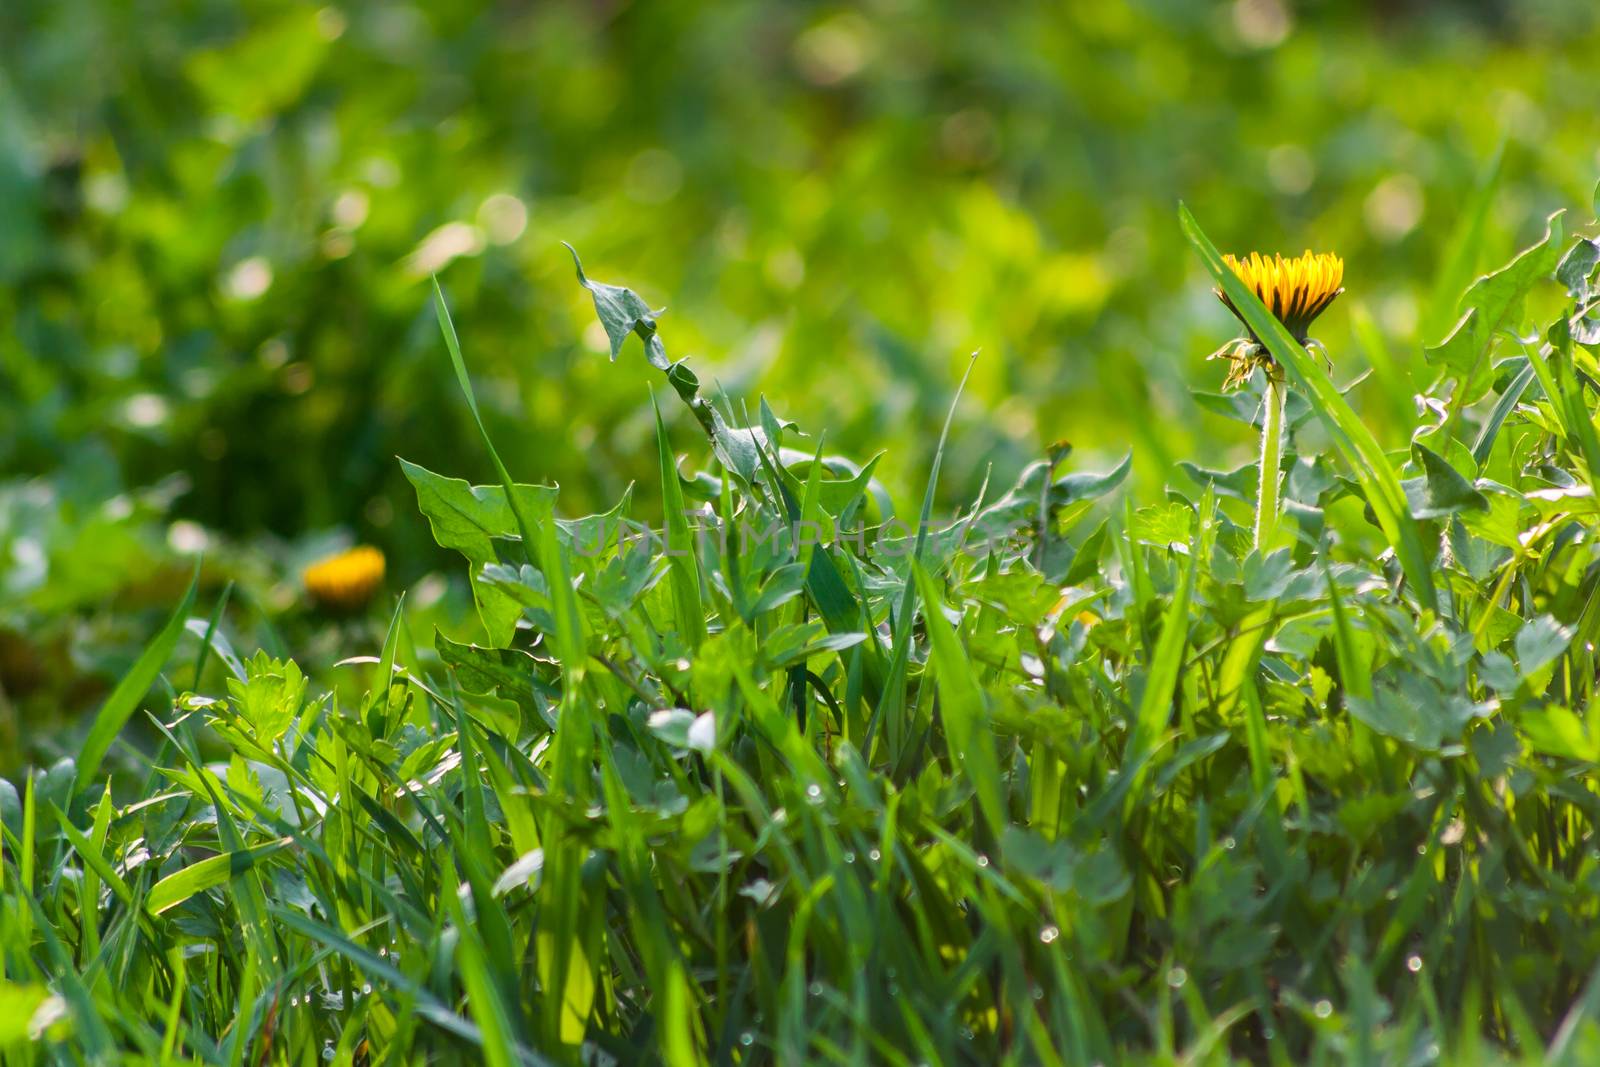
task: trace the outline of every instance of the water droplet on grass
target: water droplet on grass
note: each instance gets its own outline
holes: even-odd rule
[[[1188,976],[1186,970],[1180,966],[1174,966],[1167,972],[1166,979],[1168,986],[1174,989],[1180,989],[1187,981]]]
[[[1042,929],[1039,935],[1040,941],[1045,944],[1050,944],[1056,941],[1060,935],[1060,931],[1058,927],[1054,925],[1048,925]]]

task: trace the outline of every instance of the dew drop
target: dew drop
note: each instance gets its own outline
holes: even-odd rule
[[[869,859],[873,862],[877,862],[881,860],[881,854],[879,850],[875,848],[869,851]]]
[[[755,1040],[753,1032],[745,1031],[740,1034],[739,1041],[742,1046],[749,1047],[753,1045]]]
[[[1060,931],[1058,927],[1054,925],[1048,925],[1041,930],[1039,937],[1040,941],[1045,944],[1052,944],[1060,937]]]
[[[989,865],[989,861],[988,856],[980,854],[977,858],[977,866],[981,868],[987,868]]]
[[[1413,954],[1408,958],[1406,963],[1408,970],[1412,973],[1418,973],[1422,968],[1423,962],[1420,956]]]
[[[842,855],[843,861],[847,864],[854,864],[856,857],[853,851],[847,851]]]
[[[1316,1002],[1313,1010],[1317,1018],[1324,1019],[1331,1017],[1333,1009],[1331,1002],[1325,998]]]
[[[822,983],[813,981],[808,987],[808,992],[810,996],[817,997],[821,995],[823,991]]]
[[[1187,982],[1188,976],[1186,970],[1180,966],[1174,966],[1167,972],[1166,979],[1168,986],[1174,989],[1179,989]]]

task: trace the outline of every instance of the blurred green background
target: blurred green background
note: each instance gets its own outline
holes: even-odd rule
[[[1250,458],[1249,429],[1206,412],[1191,390],[1216,390],[1224,371],[1203,358],[1238,331],[1208,289],[1174,221],[1182,197],[1224,248],[1343,253],[1349,291],[1317,327],[1346,381],[1373,360],[1382,371],[1351,395],[1386,443],[1400,444],[1413,390],[1429,383],[1420,348],[1449,326],[1434,287],[1458,219],[1497,157],[1501,170],[1485,244],[1511,253],[1553,208],[1586,203],[1600,165],[1600,13],[1592,0],[1349,2],[1134,0],[984,6],[892,0],[855,6],[750,0],[714,4],[451,0],[323,6],[223,0],[10,0],[0,7],[0,629],[34,642],[4,661],[88,672],[147,631],[135,609],[165,610],[187,575],[178,555],[208,546],[214,567],[283,605],[297,562],[335,536],[385,547],[398,587],[441,565],[394,456],[446,473],[493,480],[447,369],[425,282],[436,271],[449,294],[495,438],[519,479],[560,481],[569,514],[606,506],[636,477],[652,493],[650,390],[663,385],[631,345],[615,368],[560,240],[576,245],[592,278],[629,285],[660,306],[667,349],[752,408],[757,395],[858,461],[888,448],[880,475],[902,502],[919,490],[949,395],[971,349],[983,350],[956,426],[944,484],[950,503],[971,497],[989,464],[1002,482],[1057,438],[1076,444],[1075,466],[1107,465],[1132,448],[1139,494],[1155,496],[1182,459],[1230,467]],[[678,446],[703,457],[692,422],[670,406]]]

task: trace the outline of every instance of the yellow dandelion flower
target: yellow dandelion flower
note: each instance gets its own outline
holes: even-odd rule
[[[1331,253],[1314,253],[1308,250],[1297,259],[1274,255],[1269,258],[1253,252],[1247,257],[1224,256],[1224,261],[1301,345],[1316,345],[1306,336],[1311,324],[1342,291],[1344,266],[1341,258]],[[1272,376],[1276,365],[1254,332],[1245,323],[1250,336],[1231,342],[1214,354],[1212,358],[1225,358],[1234,363],[1224,388],[1238,387],[1247,381],[1251,372],[1259,366]],[[1215,293],[1243,324],[1244,316],[1220,287]]]
[[[357,611],[368,603],[382,582],[385,571],[385,557],[376,547],[362,545],[318,561],[305,569],[302,576],[307,593],[318,606],[331,611],[347,613]]]
[[[1270,259],[1253,252],[1247,259],[1224,255],[1225,262],[1258,297],[1299,343],[1305,344],[1307,330],[1318,315],[1341,293],[1344,267],[1341,257],[1328,253],[1315,254],[1308,250],[1302,256],[1290,259],[1276,254]],[[1237,317],[1244,318],[1220,288],[1216,293]]]

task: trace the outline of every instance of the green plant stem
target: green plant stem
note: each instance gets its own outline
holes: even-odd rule
[[[1276,530],[1280,510],[1279,492],[1283,420],[1287,395],[1287,383],[1282,377],[1269,374],[1267,378],[1266,408],[1263,426],[1256,522],[1254,534],[1255,548],[1261,552],[1265,552]]]

